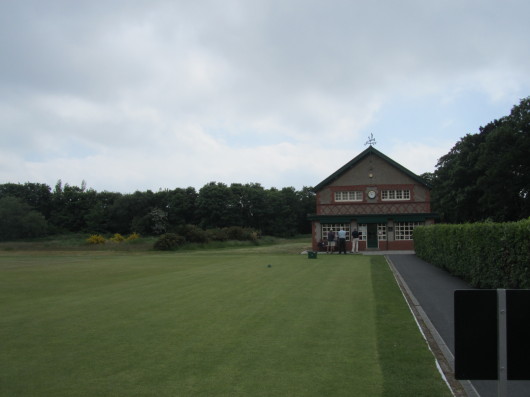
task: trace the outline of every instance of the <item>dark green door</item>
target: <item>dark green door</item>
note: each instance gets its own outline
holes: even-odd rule
[[[378,232],[377,224],[367,224],[367,248],[378,248],[378,236],[377,232]]]

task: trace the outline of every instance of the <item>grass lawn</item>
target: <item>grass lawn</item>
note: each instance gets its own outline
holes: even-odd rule
[[[0,252],[0,396],[187,396],[452,396],[436,369],[434,359],[422,337],[383,257],[379,256],[319,256],[317,260],[290,253],[287,246],[172,253],[74,253]]]

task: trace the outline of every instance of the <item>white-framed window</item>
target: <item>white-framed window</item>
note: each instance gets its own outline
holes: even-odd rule
[[[381,241],[386,241],[387,239],[387,227],[386,223],[378,223],[377,226],[378,236],[378,240]],[[358,230],[361,234],[359,238],[359,240],[363,241],[367,241],[367,224],[359,224],[359,226]]]
[[[383,190],[381,194],[381,199],[384,200],[410,200],[410,190],[406,189],[399,189],[395,190]]]
[[[322,239],[326,238],[327,240],[328,233],[331,229],[335,234],[335,241],[338,241],[338,231],[342,228],[346,233],[346,241],[350,241],[351,237],[351,228],[350,230],[351,225],[349,223],[345,224],[346,223],[342,223],[338,224],[322,224]]]
[[[395,240],[412,240],[412,236],[414,228],[417,226],[421,226],[425,223],[421,222],[396,222],[394,226],[395,234]]]
[[[367,239],[367,224],[359,224],[358,226],[358,230],[360,234],[359,239],[361,241],[366,241]]]
[[[362,191],[337,191],[339,192],[335,192],[335,201],[338,202],[361,201],[362,201],[363,197],[363,195]]]
[[[378,240],[381,241],[386,241],[387,239],[387,226],[388,225],[379,223],[377,227],[378,231]]]

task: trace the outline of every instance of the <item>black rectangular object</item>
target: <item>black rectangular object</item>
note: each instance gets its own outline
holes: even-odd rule
[[[454,294],[455,357],[455,379],[488,380],[498,379],[498,332],[497,309],[497,290],[456,290]]]
[[[508,366],[507,376],[508,380],[530,380],[530,290],[506,290],[507,321],[507,368]]]

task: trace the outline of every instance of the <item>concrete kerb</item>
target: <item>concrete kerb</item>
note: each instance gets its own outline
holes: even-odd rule
[[[385,258],[391,269],[405,299],[415,319],[418,326],[429,346],[434,356],[438,366],[451,391],[455,397],[480,397],[480,396],[469,380],[464,381],[456,380],[454,376],[454,356],[438,332],[402,277],[395,267],[389,257],[385,253]]]

